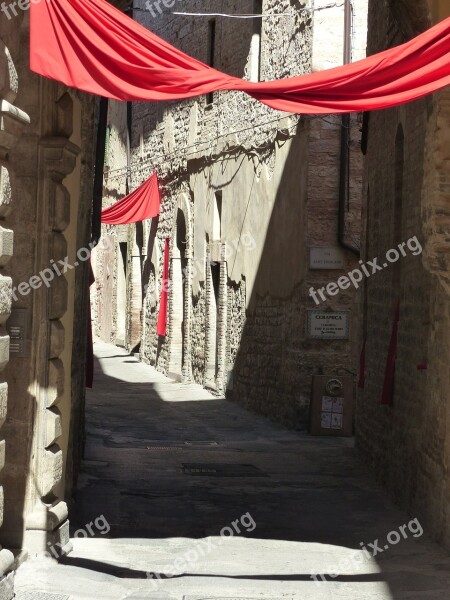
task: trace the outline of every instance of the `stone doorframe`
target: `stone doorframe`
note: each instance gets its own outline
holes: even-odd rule
[[[0,94],[0,268],[4,267],[13,256],[13,231],[3,226],[3,221],[14,209],[14,202],[16,195],[16,187],[14,179],[14,168],[9,159],[9,152],[14,147],[20,136],[24,127],[30,123],[30,119],[28,115],[13,104],[18,91],[18,75],[8,48],[0,38],[0,68],[3,76]],[[10,338],[6,330],[6,322],[11,313],[12,299],[12,279],[0,273],[0,372],[4,370],[10,359]],[[14,597],[14,575],[12,571],[14,560],[12,552],[0,546],[0,597],[9,600]],[[8,393],[8,384],[2,380],[0,384],[0,427],[4,425],[7,415]],[[5,441],[0,439],[0,471],[5,463]],[[4,506],[3,487],[0,487],[0,527],[3,522]],[[5,30],[11,32],[15,24],[9,23],[2,27],[2,36]]]
[[[226,259],[226,242],[214,241],[207,244],[206,253],[206,307],[205,322],[206,334],[205,363],[205,376],[204,383],[205,387],[221,394],[225,391],[226,365],[227,341],[227,291],[228,271]],[[219,264],[219,281],[217,301],[213,302],[214,290],[211,269],[212,264]],[[212,319],[211,311],[215,305],[216,318]],[[211,340],[212,327],[217,328]]]

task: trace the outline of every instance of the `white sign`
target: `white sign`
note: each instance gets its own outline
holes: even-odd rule
[[[344,340],[349,338],[349,311],[338,311],[334,312],[311,310],[307,310],[307,327],[308,337],[313,339],[336,340]]]
[[[319,269],[323,270],[328,269],[345,269],[345,256],[343,250],[338,247],[310,247],[309,252],[309,265],[310,269]]]

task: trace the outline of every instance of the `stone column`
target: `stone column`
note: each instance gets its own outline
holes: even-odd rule
[[[184,361],[182,369],[182,378],[184,382],[188,382],[192,380],[191,373],[191,326],[192,304],[191,284],[192,278],[192,258],[186,253],[186,263],[185,270],[183,274],[184,282],[184,340],[183,338],[184,347],[183,351],[184,357]]]
[[[10,339],[5,327],[7,320],[11,313],[12,297],[12,279],[1,274],[1,270],[8,262],[13,254],[13,231],[9,229],[5,221],[13,209],[13,196],[14,180],[13,165],[9,164],[8,153],[16,143],[24,125],[29,123],[29,116],[13,105],[17,90],[18,80],[16,70],[7,47],[0,41],[1,50],[0,57],[0,429],[4,424],[7,416],[8,386],[3,380],[3,372],[9,361]],[[0,547],[0,599],[9,600],[14,597],[14,574],[12,570],[14,559],[13,553]],[[0,431],[0,471],[5,466],[5,443]],[[4,502],[3,487],[0,487],[0,527],[3,522]]]
[[[218,392],[223,393],[225,389],[226,367],[226,353],[227,331],[227,283],[228,277],[227,268],[227,264],[223,257],[226,256],[226,244],[221,244],[220,280],[219,287],[219,292],[217,318],[217,371],[216,386]]]
[[[36,359],[36,378],[33,392],[36,403],[35,423],[33,435],[31,476],[34,483],[26,518],[24,546],[30,555],[48,551],[49,547],[59,544],[67,551],[69,547],[69,526],[67,505],[62,499],[63,452],[57,442],[62,433],[61,416],[58,406],[64,393],[65,373],[61,358],[65,345],[65,331],[61,319],[67,309],[67,281],[63,275],[54,277],[49,288],[40,288],[36,294],[33,318],[34,327],[33,338],[39,341],[40,351]],[[56,264],[68,255],[67,243],[63,232],[70,222],[70,194],[63,184],[63,178],[74,170],[79,148],[63,136],[41,138],[39,154],[41,167],[39,198],[41,202],[40,218],[42,235],[37,246],[37,256],[42,269],[48,268],[53,260]]]

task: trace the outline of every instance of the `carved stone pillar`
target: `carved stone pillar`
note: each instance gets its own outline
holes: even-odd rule
[[[22,131],[23,125],[29,123],[29,116],[12,104],[17,94],[18,76],[8,49],[0,39],[0,192],[0,428],[4,425],[7,415],[8,393],[8,385],[3,379],[3,372],[9,361],[10,339],[5,326],[11,312],[12,296],[12,279],[2,274],[2,270],[12,257],[14,248],[13,244],[14,238],[12,230],[8,228],[8,216],[14,208],[13,198],[14,180],[14,165],[10,164],[8,156]],[[7,600],[14,597],[14,574],[12,570],[14,559],[13,553],[0,547],[0,598]],[[0,472],[5,464],[5,457],[6,445],[0,430]],[[4,502],[3,487],[0,487],[0,527],[3,522]]]
[[[34,481],[33,498],[26,520],[24,546],[31,555],[47,551],[49,546],[63,547],[66,552],[69,548],[69,528],[67,504],[61,498],[61,483],[63,471],[63,452],[57,441],[62,432],[61,415],[58,406],[64,394],[65,377],[64,366],[61,357],[65,347],[65,331],[61,319],[67,309],[67,282],[63,274],[55,275],[50,286],[40,288],[37,294],[32,318],[36,324],[35,339],[39,341],[41,351],[36,357],[36,380],[33,394],[36,400],[36,412],[33,442],[32,476]],[[64,136],[41,138],[40,147],[41,179],[39,196],[42,200],[39,216],[42,235],[38,243],[37,252],[42,270],[64,260],[68,253],[66,238],[63,233],[70,221],[70,194],[62,182],[64,177],[74,170],[79,149]]]

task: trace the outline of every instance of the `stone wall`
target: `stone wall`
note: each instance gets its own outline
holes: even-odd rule
[[[20,561],[24,556],[47,552],[49,545],[68,542],[69,528],[65,481],[73,481],[74,440],[71,424],[73,413],[81,409],[84,391],[85,347],[87,334],[86,303],[75,301],[87,298],[87,271],[89,252],[91,189],[89,179],[82,185],[81,178],[92,170],[92,144],[83,143],[92,128],[94,102],[92,98],[68,92],[65,87],[36,76],[29,71],[28,45],[29,33],[28,14],[8,20],[3,14],[1,18],[1,38],[5,45],[2,54],[2,128],[0,141],[2,168],[1,204],[3,263],[1,362],[5,383],[1,383],[3,431],[7,449],[2,478],[5,488],[4,520],[0,535],[0,541],[16,552]],[[10,598],[14,594],[11,585],[1,592],[1,597]],[[1,556],[1,571],[5,574],[10,566]],[[77,386],[73,388],[72,372],[77,373]],[[84,293],[81,287],[74,293],[79,282],[86,282]],[[5,414],[7,389],[9,398],[7,415]],[[82,255],[76,254],[80,247],[86,249]]]
[[[448,229],[450,218],[448,211],[450,171],[448,167],[449,111],[449,94],[445,91],[396,109],[371,113],[367,132],[368,144],[365,185],[367,202],[363,245],[365,258],[383,257],[387,250],[417,235],[424,254],[415,256],[410,252],[397,263],[368,279],[363,297],[363,334],[366,339],[366,379],[364,389],[359,392],[357,418],[357,439],[360,450],[394,498],[415,517],[419,517],[428,534],[450,546],[450,498],[448,490],[448,464],[450,437],[446,425],[450,417],[449,384],[449,353],[450,321],[448,243]],[[421,31],[428,11],[425,2],[384,3],[372,2],[369,18],[369,50],[375,52],[396,44]],[[398,344],[392,405],[380,405],[385,368],[395,309],[398,302],[400,307]]]

